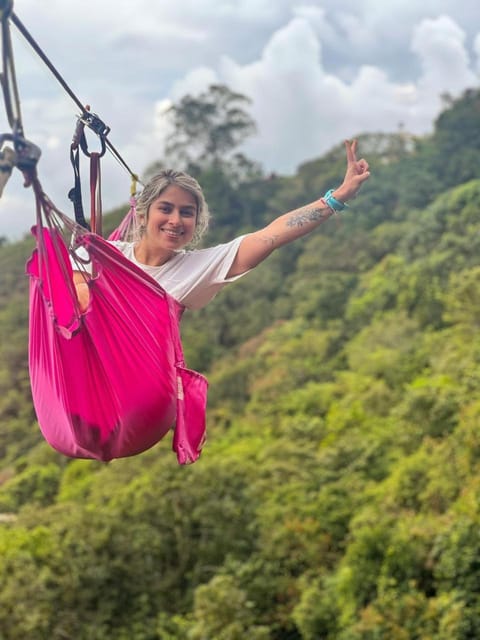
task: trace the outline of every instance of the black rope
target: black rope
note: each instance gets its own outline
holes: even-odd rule
[[[32,47],[56,78],[63,88],[77,105],[83,113],[84,107],[82,103],[73,92],[42,50],[13,11],[10,16],[10,18],[22,35]]]
[[[83,207],[82,195],[81,191],[80,168],[78,145],[76,148],[72,146],[70,152],[70,158],[74,173],[74,185],[67,195],[73,204],[76,223],[90,231],[90,227],[85,218]]]
[[[80,109],[82,113],[81,117],[89,127],[91,123],[88,121],[92,115],[85,109],[84,105],[75,94],[54,66],[14,12],[11,11],[10,18],[22,35],[32,47],[53,74],[62,87]],[[114,146],[108,139],[105,134],[100,134],[97,130],[96,132],[105,143],[109,150],[116,158],[121,165],[127,170],[131,177],[140,182],[137,175],[132,170]]]
[[[1,80],[4,97],[5,107],[8,121],[14,134],[23,135],[23,127],[22,123],[20,102],[15,70],[11,37],[8,18],[6,12],[2,16],[1,34],[2,32],[2,71]]]
[[[106,145],[109,150],[120,163],[129,173],[132,178],[144,186],[137,174],[132,171],[126,163],[122,157],[110,141],[106,137],[105,140]]]
[[[25,139],[24,135],[19,94],[16,77],[9,21],[14,0],[0,0],[0,7],[2,50],[2,72],[0,76],[0,81],[7,118],[12,130],[11,133],[0,135],[0,154],[3,158],[5,152],[1,150],[5,141],[12,141],[15,153],[11,158],[11,166],[16,165],[24,174],[26,187],[31,184],[31,176],[34,171],[41,153],[40,148]]]

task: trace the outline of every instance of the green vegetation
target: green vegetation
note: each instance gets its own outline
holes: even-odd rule
[[[469,91],[441,114],[429,138],[373,134],[359,136],[361,152],[370,159],[373,177],[346,213],[330,220],[317,233],[277,252],[254,272],[223,292],[208,308],[184,318],[183,333],[188,364],[207,373],[210,381],[208,442],[198,463],[179,468],[170,449],[170,436],[143,455],[106,464],[63,458],[42,442],[29,396],[27,357],[27,283],[22,271],[33,242],[2,243],[0,251],[0,640],[455,640],[480,638],[480,343],[477,339],[480,322],[480,92]],[[256,226],[283,211],[315,198],[341,179],[344,166],[341,144],[322,158],[302,165],[292,178],[248,173],[241,184],[228,168],[214,181],[218,157],[196,167],[216,218],[209,243]]]

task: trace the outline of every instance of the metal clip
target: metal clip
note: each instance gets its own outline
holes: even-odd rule
[[[88,111],[86,111],[80,116],[79,120],[95,132],[100,138],[107,136],[111,129],[95,114]]]
[[[16,166],[22,171],[28,171],[35,168],[41,155],[41,149],[36,145],[24,138],[18,138],[14,137],[14,147],[16,154]]]

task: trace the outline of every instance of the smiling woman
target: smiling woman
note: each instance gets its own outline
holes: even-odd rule
[[[185,308],[197,309],[206,305],[224,285],[236,279],[235,275],[227,276],[243,237],[236,238],[232,242],[201,250],[185,249],[195,245],[207,230],[210,214],[201,187],[195,179],[182,172],[166,170],[153,177],[140,194],[136,207],[137,220],[130,242],[116,241],[111,243],[127,258],[161,285],[164,290]],[[73,257],[74,278],[81,310],[87,311],[90,299],[90,288],[93,284],[88,270],[77,271],[79,265]]]
[[[190,242],[194,235],[197,206],[193,196],[176,185],[168,186],[160,197],[152,203],[147,222],[143,224],[145,232],[135,252],[143,263],[159,266],[169,260],[172,256],[172,251],[180,246]]]
[[[153,177],[140,194],[137,204],[137,227],[130,242],[113,242],[114,246],[126,257],[150,276],[171,296],[186,309],[198,309],[206,305],[227,284],[243,276],[269,256],[274,250],[311,232],[336,212],[343,209],[347,201],[355,196],[362,184],[370,176],[368,164],[364,159],[356,160],[357,141],[346,141],[347,170],[342,185],[314,202],[282,215],[262,229],[236,238],[230,242],[205,249],[198,250],[189,248],[197,242],[208,228],[209,212],[201,187],[195,179],[185,173],[168,170],[163,171]],[[74,278],[82,311],[88,310],[89,298],[90,276],[84,272],[74,272]]]
[[[76,226],[70,257],[65,247],[59,253],[51,252],[56,237],[48,233],[39,235],[40,249],[32,259],[29,272],[32,276],[31,326],[41,324],[31,340],[31,374],[33,395],[39,422],[46,438],[58,450],[77,457],[94,457],[104,460],[136,454],[155,444],[174,423],[174,446],[180,463],[192,462],[198,458],[204,441],[207,380],[200,374],[185,367],[178,324],[185,309],[198,309],[208,304],[223,287],[246,274],[264,260],[277,248],[311,232],[336,212],[342,210],[370,175],[367,161],[356,159],[356,142],[345,142],[347,168],[342,184],[311,203],[282,215],[260,230],[235,238],[230,242],[203,249],[191,248],[208,227],[209,212],[200,184],[188,174],[170,170],[162,171],[151,179],[138,198],[137,217],[131,241],[105,240]],[[56,287],[41,278],[45,271],[56,277]],[[59,331],[53,333],[51,325],[52,316]],[[44,256],[50,257],[50,266],[41,263]],[[48,333],[51,345],[39,338]]]
[[[201,188],[197,181],[184,173],[167,170],[156,175],[145,187],[138,199],[136,209],[139,226],[140,239],[135,252],[141,262],[158,266],[169,260],[172,256],[172,251],[198,241],[207,228],[209,219],[209,211]],[[164,246],[162,251],[162,244],[168,237],[174,246]]]

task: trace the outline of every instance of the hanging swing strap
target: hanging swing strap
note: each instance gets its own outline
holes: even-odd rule
[[[92,232],[102,236],[102,209],[101,186],[101,172],[100,159],[102,154],[93,151],[90,155],[90,198],[91,224]]]
[[[88,104],[78,119],[70,149],[70,158],[74,173],[74,185],[67,195],[73,204],[75,219],[79,225],[101,235],[102,224],[101,183],[100,158],[106,153],[106,136],[111,129],[96,115],[90,112]],[[86,220],[83,207],[80,172],[80,149],[90,160],[90,226]],[[98,136],[101,148],[99,152],[91,152],[88,147],[85,131],[85,126],[91,128]]]
[[[10,20],[12,16],[13,0],[0,0],[1,57],[2,65],[0,76],[0,84],[3,95],[5,110],[12,133],[0,134],[0,169],[1,173],[0,180],[0,194],[15,165],[24,173],[26,187],[30,185],[32,172],[36,171],[36,166],[41,153],[40,148],[25,139],[21,112],[20,101],[16,77],[10,29]],[[12,141],[13,149],[7,147],[3,148],[4,142]]]
[[[68,194],[68,198],[71,200],[73,204],[75,221],[84,228],[90,230],[90,227],[85,218],[83,207],[80,174],[80,154],[78,146],[74,147],[73,142],[70,149],[70,158],[74,174],[74,185]]]
[[[10,0],[6,2],[2,1],[0,6],[2,49],[2,70],[1,79],[6,113],[9,124],[13,132],[17,134],[23,134],[23,130],[19,96],[14,63],[9,19],[12,13],[13,2]]]

